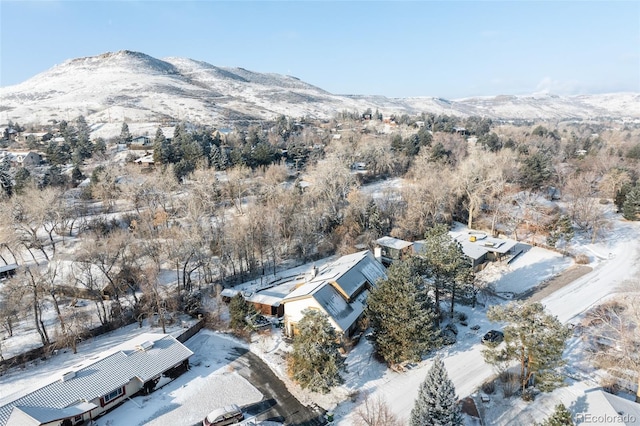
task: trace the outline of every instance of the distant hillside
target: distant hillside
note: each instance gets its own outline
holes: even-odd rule
[[[222,125],[239,120],[260,120],[273,118],[280,114],[296,117],[329,118],[342,111],[363,111],[368,108],[381,110],[384,114],[416,114],[424,112],[465,116],[474,115],[506,119],[581,118],[609,117],[624,118],[640,118],[640,93],[631,93],[562,97],[548,95],[534,96],[503,96],[454,100],[421,97],[411,98],[388,98],[381,96],[353,96],[335,95],[290,76],[254,72],[240,68],[218,67],[204,62],[186,58],[173,58],[157,59],[140,52],[121,51],[91,57],[71,59],[17,85],[0,88],[0,122],[11,120],[23,123],[40,123],[52,119],[70,120],[82,114],[90,123],[129,122],[148,123],[164,120],[185,120]]]

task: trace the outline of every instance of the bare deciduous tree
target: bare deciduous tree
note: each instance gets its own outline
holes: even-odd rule
[[[41,339],[42,344],[46,346],[51,343],[42,316],[42,306],[45,296],[45,292],[41,284],[41,274],[38,267],[25,267],[25,275],[26,279],[24,283],[26,288],[28,288],[29,297],[33,313],[34,325]]]
[[[74,263],[71,270],[71,278],[76,286],[84,291],[91,300],[95,303],[97,316],[102,325],[108,324],[109,318],[104,300],[102,291],[105,285],[105,280],[102,272],[90,262],[86,261],[80,261]]]
[[[363,401],[356,410],[355,415],[355,424],[358,426],[400,426],[402,423],[397,416],[393,413],[383,397],[379,396],[374,398],[370,394],[365,392]]]
[[[580,174],[575,173],[567,179],[564,189],[568,203],[567,207],[568,213],[574,223],[583,230],[591,233],[592,241],[594,241],[601,230],[606,228],[608,223],[605,217],[605,213],[602,206],[598,201],[596,189],[597,181],[597,177],[594,173],[588,172]]]
[[[637,385],[636,402],[640,402],[640,295],[637,284],[635,282],[635,291],[621,295],[612,301],[598,306],[588,312],[585,321],[587,325],[584,336],[587,342],[587,349],[592,359],[598,367],[605,368],[615,376],[629,377],[631,383],[635,380],[631,378],[634,374]]]

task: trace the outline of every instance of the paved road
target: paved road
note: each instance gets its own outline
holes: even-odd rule
[[[258,420],[267,420],[279,422],[293,426],[313,426],[325,424],[324,413],[316,409],[303,405],[287,390],[286,386],[260,358],[246,349],[235,347],[228,358],[239,374],[247,380],[264,395],[265,399],[259,403],[243,407],[243,411],[249,415],[256,415]]]

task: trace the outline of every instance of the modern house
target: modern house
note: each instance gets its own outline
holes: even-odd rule
[[[298,332],[297,323],[301,320],[306,309],[316,309],[325,313],[338,334],[343,340],[347,340],[356,330],[358,321],[363,315],[369,290],[374,286],[378,280],[387,278],[383,265],[378,262],[370,251],[366,250],[345,256],[314,271],[309,277],[286,296],[281,302],[284,306],[284,322],[285,334],[292,336]]]
[[[449,234],[453,240],[459,243],[463,251],[476,271],[482,268],[485,263],[489,261],[496,261],[507,260],[516,256],[522,251],[518,249],[518,242],[510,239],[497,238],[489,237],[486,233],[478,231],[450,231]],[[424,240],[420,240],[411,242],[387,236],[376,240],[376,257],[379,257],[382,263],[387,266],[410,255],[419,255],[423,250]]]
[[[235,288],[224,289],[221,294],[224,300],[229,300],[239,293],[262,314],[280,317],[287,336],[293,336],[298,332],[296,325],[302,318],[304,309],[316,309],[324,312],[328,317],[330,322],[343,340],[348,339],[356,329],[357,322],[364,312],[366,298],[370,289],[374,286],[378,280],[386,278],[385,268],[368,249],[356,253],[344,256],[332,261],[328,259],[318,261],[319,266],[293,268],[268,278],[264,277],[240,286],[241,289]]]
[[[163,382],[174,379],[187,370],[192,352],[170,335],[146,333],[87,360],[71,368],[52,376],[48,383],[0,399],[0,426],[74,426],[90,421],[110,410],[137,394],[152,392],[163,377]]]

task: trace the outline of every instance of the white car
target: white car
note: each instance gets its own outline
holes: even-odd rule
[[[222,407],[215,410],[208,414],[202,422],[203,426],[220,426],[233,424],[241,421],[244,419],[244,415],[241,410],[237,405],[233,404],[228,406]]]

